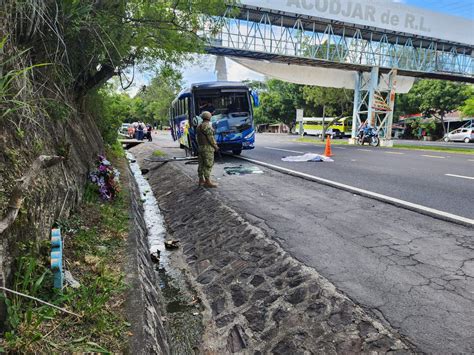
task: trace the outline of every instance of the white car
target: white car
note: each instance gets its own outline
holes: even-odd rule
[[[466,143],[473,142],[474,142],[474,128],[460,128],[450,132],[444,137],[444,141],[446,142],[453,141],[462,141]]]

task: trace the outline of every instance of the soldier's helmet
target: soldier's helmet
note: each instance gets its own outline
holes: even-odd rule
[[[201,113],[201,118],[204,120],[209,120],[207,121],[211,120],[212,114],[210,112],[206,111],[205,111]]]

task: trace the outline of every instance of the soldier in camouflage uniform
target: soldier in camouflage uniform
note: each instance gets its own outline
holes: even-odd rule
[[[199,164],[198,169],[199,181],[199,185],[205,187],[214,188],[218,186],[211,181],[210,177],[214,161],[214,153],[219,150],[214,137],[214,131],[210,122],[212,116],[210,112],[206,111],[201,114],[203,121],[197,128],[197,140],[199,148]]]

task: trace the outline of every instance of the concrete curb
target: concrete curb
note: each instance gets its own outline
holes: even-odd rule
[[[402,208],[410,210],[418,213],[449,222],[458,224],[469,227],[474,227],[474,220],[465,217],[459,216],[438,210],[388,196],[362,189],[354,187],[333,181],[282,167],[256,160],[240,156],[233,156],[233,157],[259,165],[289,175],[301,178],[353,193],[359,195],[370,198]]]

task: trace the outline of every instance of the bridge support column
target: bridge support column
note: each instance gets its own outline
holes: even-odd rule
[[[393,146],[392,137],[392,127],[395,98],[396,81],[397,71],[396,69],[391,70],[389,74],[381,76],[381,82],[379,82],[379,67],[373,67],[371,71],[370,76],[358,71],[355,82],[352,133],[348,144],[355,144],[359,125],[367,119],[371,126],[377,128],[381,141],[381,146]]]
[[[379,77],[378,79],[379,72],[379,68],[377,67],[372,67],[370,76],[369,89],[369,93],[368,112],[367,119],[369,120],[369,124],[373,127],[375,127],[377,122],[376,121],[375,98],[375,94],[378,88],[379,82]]]
[[[349,140],[349,144],[356,144],[357,130],[361,123],[359,112],[360,111],[362,90],[361,85],[363,78],[363,72],[357,72],[355,80],[354,97],[353,115],[352,122],[352,126],[351,137]]]
[[[388,110],[385,114],[385,118],[381,123],[381,125],[385,134],[381,139],[380,145],[387,147],[393,147],[392,133],[393,117],[395,101],[396,91],[397,69],[393,69],[388,75],[388,86],[389,92],[386,98],[386,105],[388,106]]]

